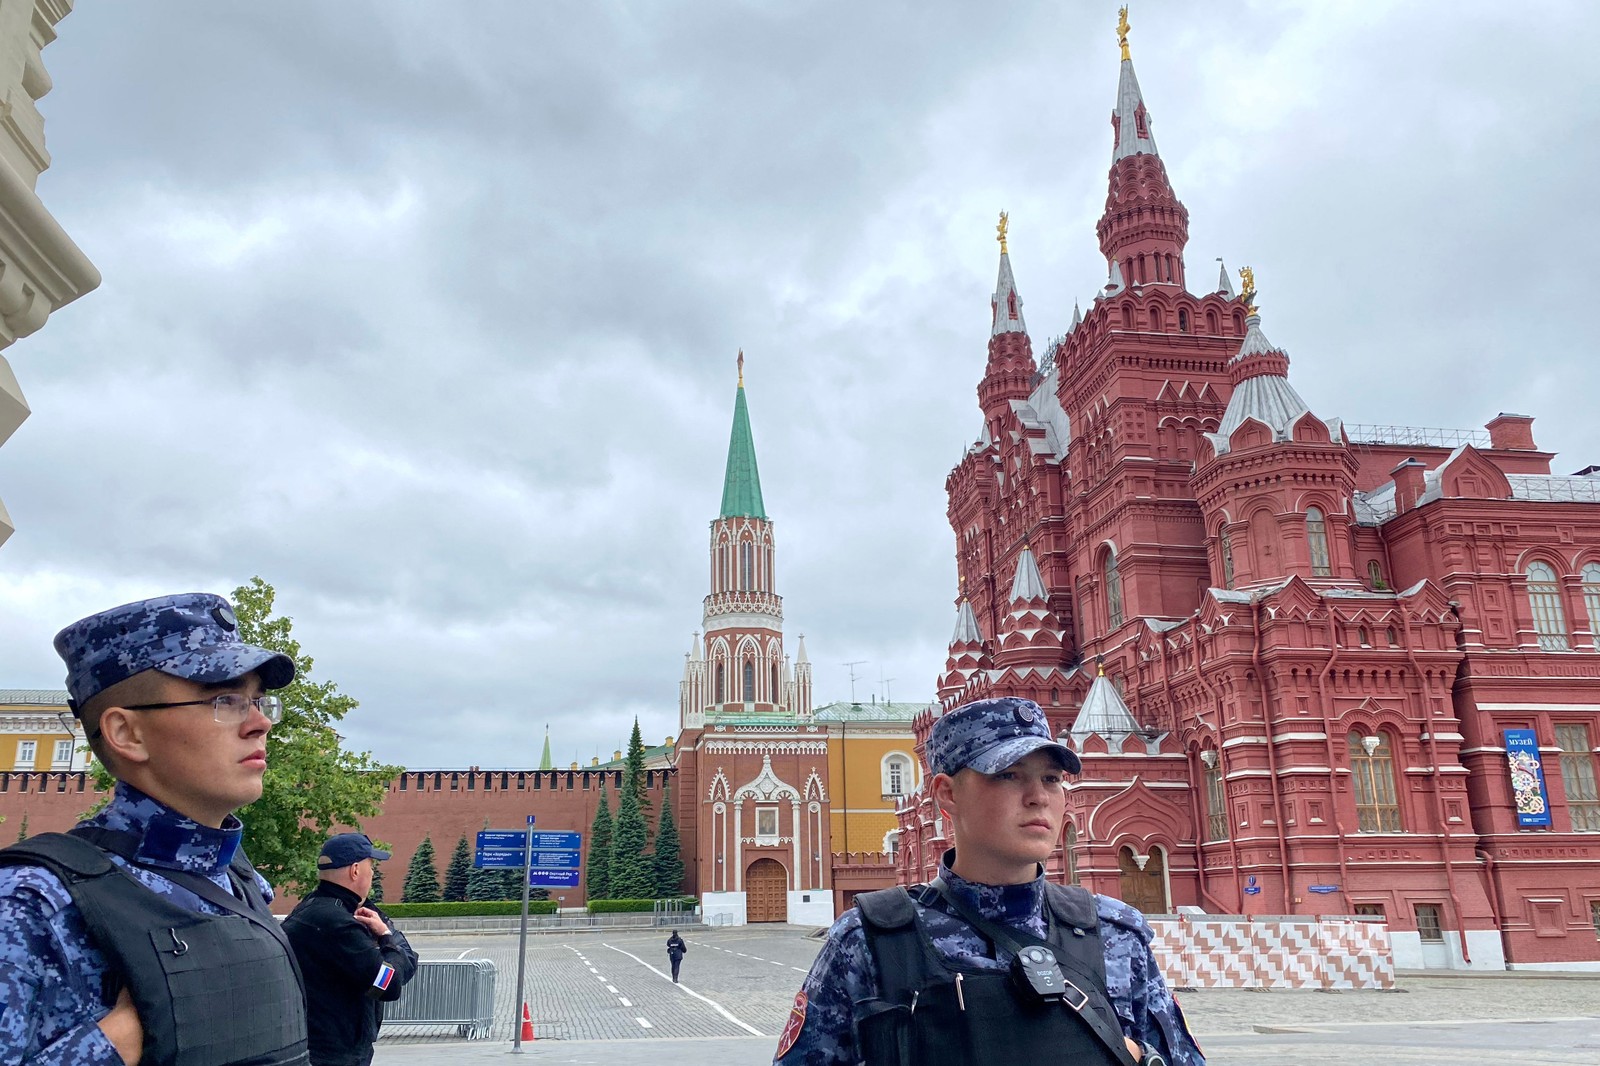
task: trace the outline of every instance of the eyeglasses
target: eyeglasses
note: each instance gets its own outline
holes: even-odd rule
[[[247,718],[252,707],[257,708],[272,723],[276,724],[282,720],[283,704],[280,697],[271,695],[249,698],[237,693],[225,693],[210,699],[138,705],[123,705],[124,710],[157,710],[189,706],[210,705],[213,710],[213,718],[218,724],[233,725],[241,723]]]

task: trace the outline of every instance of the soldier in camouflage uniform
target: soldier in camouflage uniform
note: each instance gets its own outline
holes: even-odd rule
[[[836,922],[797,996],[774,1059],[775,1066],[887,1066],[920,1059],[950,1063],[1013,1061],[1043,1053],[1045,1061],[1200,1066],[1205,1062],[1151,954],[1151,929],[1138,911],[1117,900],[1045,883],[1042,864],[1060,841],[1065,817],[1064,773],[1082,770],[1077,754],[1052,739],[1043,711],[1030,700],[1009,697],[974,701],[937,720],[927,744],[930,794],[943,815],[953,820],[958,848],[944,854],[936,884],[869,894]],[[1029,998],[1012,977],[1014,954],[994,942],[1008,936],[1023,954],[1031,943],[1068,944],[1081,937],[1095,965],[1058,972],[1089,988],[1074,1012],[1012,1003]],[[902,905],[918,936],[909,952],[893,953],[882,920],[864,917],[863,910],[880,916]],[[908,969],[923,975],[908,985],[900,971]],[[969,919],[978,919],[991,935],[980,932]]]
[[[129,1063],[211,1066],[236,1060],[291,1065],[306,1062],[303,993],[286,943],[266,907],[273,891],[239,853],[242,824],[232,812],[261,796],[267,733],[282,714],[280,700],[262,693],[291,682],[295,665],[287,656],[241,642],[229,603],[216,595],[186,594],[141,601],[88,617],[62,630],[54,644],[67,665],[69,705],[83,724],[92,750],[118,780],[111,804],[68,834],[45,834],[0,852],[0,1066],[106,1066]],[[60,856],[101,865],[92,882],[101,895],[84,897],[87,914],[48,860]],[[159,953],[115,932],[153,914]]]

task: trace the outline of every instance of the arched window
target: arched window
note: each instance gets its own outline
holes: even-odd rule
[[[1546,563],[1534,562],[1526,570],[1527,589],[1535,628],[1540,648],[1544,650],[1568,650],[1569,646],[1562,601],[1555,573]]]
[[[1164,320],[1161,309],[1157,306],[1152,305],[1147,310],[1150,328],[1153,332],[1163,330]]]
[[[1312,576],[1331,576],[1331,568],[1325,518],[1322,511],[1316,507],[1309,507],[1306,512],[1306,526]]]
[[[739,573],[741,590],[751,590],[754,586],[753,582],[754,574],[754,551],[753,544],[748,540],[743,540],[739,546]]]
[[[892,752],[882,760],[882,787],[884,796],[903,796],[909,791],[912,784],[911,760],[906,754],[899,752]]]
[[[746,658],[743,669],[743,685],[742,698],[744,702],[754,702],[756,698],[755,687],[755,669],[753,660]]]
[[[1218,314],[1215,310],[1207,310],[1206,315],[1206,327],[1209,334],[1215,335],[1220,333],[1220,322]]]
[[[1115,629],[1123,623],[1123,607],[1121,582],[1114,550],[1108,550],[1105,557],[1104,572],[1109,629]]]
[[[1600,563],[1588,563],[1582,569],[1581,574],[1583,595],[1591,632],[1595,644],[1600,647]]]
[[[778,668],[775,663],[770,667],[769,674],[770,687],[769,698],[774,703],[779,701],[780,695],[779,691]]]
[[[1369,585],[1376,590],[1381,590],[1387,587],[1380,564],[1377,560],[1369,560],[1367,570]]]
[[[714,702],[720,704],[726,702],[725,673],[725,664],[719,661],[715,667]]]
[[[1358,831],[1365,833],[1394,833],[1403,831],[1396,796],[1392,749],[1387,734],[1363,735],[1352,731],[1347,741],[1358,814]]]
[[[1181,333],[1189,333],[1189,318],[1187,310],[1181,309],[1178,312],[1178,328]]]
[[[1362,647],[1370,647],[1371,643],[1370,632],[1366,626],[1360,626],[1358,630],[1359,644]]]
[[[1227,527],[1219,527],[1219,537],[1222,567],[1223,587],[1231,590],[1234,586],[1234,561],[1231,535]]]
[[[1207,749],[1200,752],[1206,798],[1208,822],[1208,841],[1220,841],[1229,839],[1229,833],[1223,768],[1218,750]]]

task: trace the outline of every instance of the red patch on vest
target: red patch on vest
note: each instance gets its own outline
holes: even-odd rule
[[[804,991],[799,991],[781,1035],[776,1057],[780,1058],[788,1053],[798,1039],[804,1026],[808,999]]]

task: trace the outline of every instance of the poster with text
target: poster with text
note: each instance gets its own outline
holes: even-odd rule
[[[1511,782],[1519,827],[1549,827],[1552,823],[1545,782],[1535,732],[1527,729],[1509,729],[1504,732]]]

